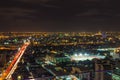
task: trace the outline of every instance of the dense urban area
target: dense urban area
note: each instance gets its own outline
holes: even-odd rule
[[[0,80],[120,80],[120,32],[1,32],[0,35]]]

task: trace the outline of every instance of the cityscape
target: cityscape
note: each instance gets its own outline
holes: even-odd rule
[[[120,80],[120,32],[104,32],[98,31],[100,32],[0,32],[0,80]]]
[[[0,80],[120,80],[120,0],[0,0]]]

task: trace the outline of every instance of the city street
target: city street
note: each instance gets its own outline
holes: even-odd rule
[[[7,79],[7,80],[11,78],[11,76],[14,72],[17,66],[17,65],[19,62],[21,58],[24,53],[24,51],[25,51],[27,47],[30,43],[27,42],[25,43],[24,44],[15,56],[14,58],[8,67],[5,71],[4,73],[3,71],[1,78],[0,76],[0,80]]]

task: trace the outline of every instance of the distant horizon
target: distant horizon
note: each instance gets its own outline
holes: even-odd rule
[[[52,33],[56,32],[61,33],[80,33],[93,32],[95,33],[100,32],[109,32],[107,33],[112,32],[113,33],[120,32],[120,31],[75,31],[77,32],[73,31],[9,31],[11,32],[7,31],[9,32],[5,31],[7,32],[3,31],[5,32],[0,31],[0,33],[45,33],[43,32],[48,33]]]

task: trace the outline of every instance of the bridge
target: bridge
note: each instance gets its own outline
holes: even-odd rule
[[[0,75],[0,80],[10,80],[11,76],[14,72],[17,67],[17,65],[19,62],[27,47],[28,47],[30,43],[29,42],[25,42],[18,52],[16,54],[14,58],[11,62],[9,66],[8,66],[6,70],[3,71],[1,77]]]

